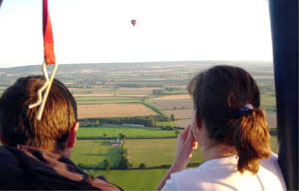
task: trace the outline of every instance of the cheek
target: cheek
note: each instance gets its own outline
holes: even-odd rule
[[[196,113],[193,109],[193,111],[191,115],[191,122],[192,128],[196,128],[197,126],[196,117]]]
[[[192,124],[191,132],[193,137],[195,141],[198,141],[198,129],[197,131],[198,127],[193,125]]]

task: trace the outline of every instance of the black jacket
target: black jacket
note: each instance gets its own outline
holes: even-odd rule
[[[43,190],[47,189],[56,190],[121,190],[120,188],[112,184],[108,183],[105,179],[100,177],[94,178],[80,169],[70,160],[63,156],[36,148],[25,146],[12,147],[4,146],[0,146],[0,189],[9,190],[7,189],[28,190]]]

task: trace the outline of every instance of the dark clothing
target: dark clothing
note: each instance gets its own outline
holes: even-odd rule
[[[10,147],[6,146],[0,146],[0,189],[35,190],[43,190],[47,189],[64,190],[122,190],[118,187],[109,183],[102,177],[94,178],[77,167],[72,161],[65,157],[58,154],[27,146]]]

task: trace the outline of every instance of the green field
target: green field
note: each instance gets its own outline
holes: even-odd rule
[[[84,138],[91,137],[97,137],[102,138],[104,137],[115,138],[119,137],[119,133],[123,134],[128,138],[132,137],[145,138],[167,137],[175,137],[175,131],[171,130],[150,129],[148,128],[128,128],[122,127],[118,128],[113,126],[109,127],[109,125],[106,125],[102,127],[89,127],[79,128],[77,135],[77,137],[81,138],[84,137]]]
[[[268,111],[276,111],[276,97],[272,95],[270,95],[262,94],[261,97],[261,103],[262,107]]]
[[[127,149],[129,162],[134,166],[132,167],[137,167],[141,164],[139,163],[143,163],[148,167],[155,167],[163,165],[169,165],[171,164],[175,154],[176,145],[177,141],[176,139],[148,139],[144,140],[140,139],[135,139],[137,140],[127,140],[124,147]],[[201,162],[203,161],[203,157],[199,150],[195,150],[194,152],[193,150],[193,155],[190,162]]]
[[[86,171],[90,174],[94,176],[98,176],[103,175],[107,178],[108,181],[117,185],[121,187],[125,190],[154,190],[157,185],[158,185],[162,178],[165,174],[167,170],[168,169],[152,169],[148,170],[121,170],[99,171]]]
[[[277,136],[271,136],[270,145],[271,143],[271,148],[272,152],[278,153],[278,140]]]
[[[172,121],[168,121],[166,122],[158,122],[156,123],[158,127],[175,127],[176,126]]]
[[[129,162],[136,168],[141,164],[139,163],[144,163],[148,167],[155,167],[163,165],[171,165],[174,156],[176,145],[176,139],[127,139],[124,144],[124,148],[127,149],[128,157]],[[113,167],[118,163],[120,155],[120,146],[112,146],[109,140],[77,140],[76,144],[73,150],[71,159],[77,164],[81,163],[88,166],[96,167],[100,167],[103,160],[107,158],[107,159],[111,160]],[[203,162],[203,156],[199,150],[195,150],[192,157],[190,162]],[[278,153],[277,137],[272,136],[271,139],[271,147],[273,152]]]
[[[158,167],[162,165],[171,165],[174,156],[176,145],[176,139],[127,139],[124,144],[124,148],[127,149],[128,157],[129,162],[133,165],[134,168],[139,167],[140,163],[144,163],[148,167]],[[120,146],[112,146],[109,140],[77,140],[75,147],[72,151],[72,155],[71,159],[77,164],[82,164],[86,166],[98,168],[98,167],[102,167],[102,162],[104,159],[108,159],[112,162],[112,166],[116,167],[120,159]],[[191,162],[202,162],[203,160],[202,156],[199,152],[199,150],[195,150]]]
[[[168,169],[149,169],[147,170],[112,170],[108,171],[98,170],[89,170],[86,172],[94,176],[104,175],[109,181],[120,186],[126,190],[154,190]],[[137,158],[132,161],[134,167],[142,161],[148,165],[153,164],[164,163],[161,161],[171,162],[174,154],[175,143],[175,139],[169,139],[168,142],[162,142],[166,140],[155,141],[147,140],[127,140],[124,146],[132,151],[128,150],[128,155],[132,154]],[[101,163],[105,158],[109,158],[114,165],[119,161],[119,148],[110,146],[107,141],[101,140],[77,140],[75,147],[73,150],[71,159],[77,164],[81,163],[87,165],[98,167],[102,166]],[[271,137],[272,150],[277,153],[277,137]],[[193,160],[199,159],[194,152],[192,159]],[[142,145],[140,141],[146,141]],[[136,144],[141,144],[140,147],[136,146]],[[150,151],[151,147],[154,150]]]
[[[164,164],[171,164],[174,154],[176,143],[175,139],[142,139],[136,140],[126,140],[125,147],[128,151],[129,162],[133,163],[133,167],[137,167],[141,162],[146,164],[147,167],[158,166]],[[144,170],[112,170],[108,171],[98,170],[87,170],[88,173],[94,176],[104,175],[109,181],[120,186],[126,190],[154,190],[168,169],[146,169]],[[78,164],[78,161],[89,164],[97,164],[101,166],[100,162],[104,160],[106,156],[116,164],[118,160],[114,159],[119,157],[115,148],[113,151],[112,147],[107,144],[107,141],[103,141],[79,140],[76,144],[76,146],[72,155],[72,159]],[[197,162],[202,161],[202,156],[199,151],[195,151],[190,162]],[[273,151],[277,153],[277,136],[271,136],[271,147]]]
[[[71,158],[76,164],[80,164],[80,163],[86,166],[98,168],[98,167],[102,167],[102,163],[104,159],[109,159],[114,167],[119,162],[120,158],[120,147],[118,147],[112,146],[108,140],[104,141],[105,140],[77,140],[76,143],[75,147],[72,149],[72,153]]]

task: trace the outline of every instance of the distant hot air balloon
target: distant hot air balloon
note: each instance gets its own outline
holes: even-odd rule
[[[137,20],[133,19],[132,18],[131,23],[134,27],[136,25],[136,21]]]

